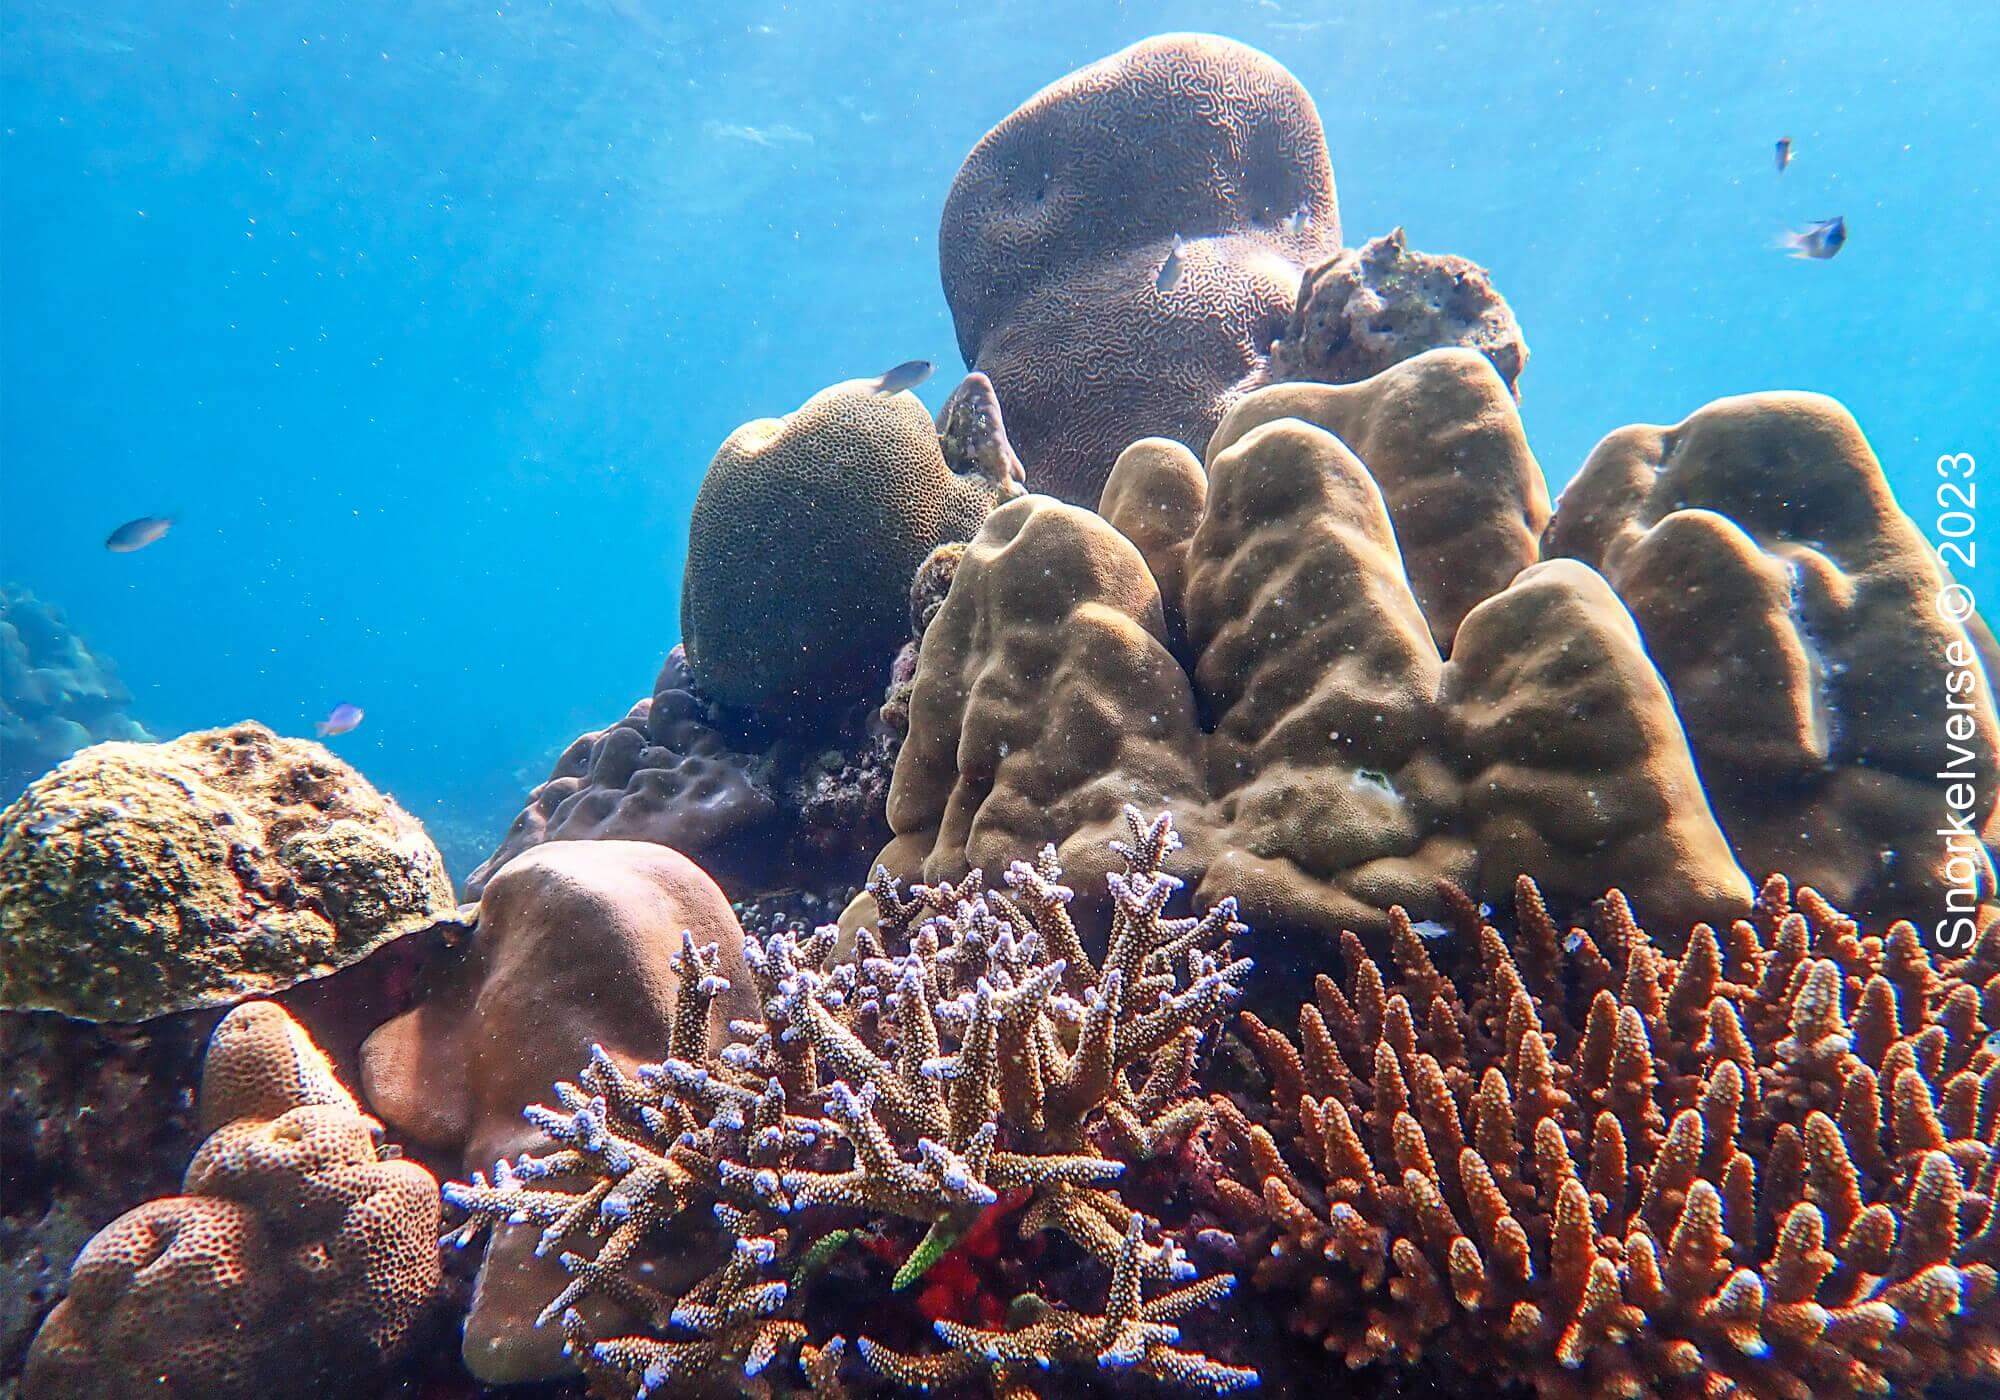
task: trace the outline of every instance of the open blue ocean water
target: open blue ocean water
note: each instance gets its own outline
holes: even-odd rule
[[[1599,436],[1629,422],[1673,422],[1718,395],[1784,386],[1834,394],[1858,416],[1910,512],[1928,529],[1937,456],[1996,451],[1999,193],[1994,180],[2000,23],[1986,7],[1930,0],[1892,5],[1204,3],[682,5],[657,0],[383,5],[11,2],[0,10],[0,574],[59,606],[134,691],[133,714],[159,735],[251,717],[300,735],[343,701],[368,716],[337,748],[427,821],[459,877],[488,850],[557,749],[642,696],[676,635],[687,513],[710,453],[744,419],[787,412],[819,387],[918,356],[938,361],[933,407],[958,376],[935,246],[940,207],[960,160],[985,131],[1043,84],[1147,34],[1179,28],[1223,32],[1269,51],[1313,92],[1327,131],[1349,244],[1403,225],[1413,246],[1488,266],[1532,346],[1521,411],[1551,485],[1567,482]],[[1830,262],[1793,261],[1771,247],[1781,229],[1845,215],[1851,243]],[[105,552],[106,532],[143,513],[177,517],[169,538],[134,555]],[[1772,141],[1795,139],[1791,170],[1773,171]]]

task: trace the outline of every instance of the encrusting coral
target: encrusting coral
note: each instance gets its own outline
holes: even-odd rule
[[[807,936],[783,930],[745,948],[759,1014],[733,1023],[736,1042],[717,1051],[705,1034],[714,1000],[731,992],[715,947],[685,936],[677,958],[679,982],[662,1060],[629,1072],[603,1052],[529,1120],[558,1145],[447,1188],[447,1201],[469,1213],[458,1239],[513,1221],[536,1225],[571,1275],[541,1315],[564,1326],[574,1357],[600,1395],[683,1394],[730,1383],[840,1394],[842,1364],[917,1384],[989,1374],[997,1393],[1019,1395],[1052,1367],[1121,1369],[1214,1392],[1253,1383],[1255,1375],[1181,1346],[1173,1319],[1224,1296],[1231,1279],[1198,1278],[1177,1246],[1147,1240],[1155,1226],[1107,1189],[1130,1169],[1184,1142],[1207,1112],[1193,1084],[1198,1052],[1250,968],[1228,951],[1241,928],[1227,902],[1197,919],[1163,915],[1178,882],[1161,869],[1178,841],[1167,817],[1148,824],[1128,809],[1123,871],[1108,877],[1116,911],[1101,960],[1085,952],[1052,851],[1008,869],[1004,891],[971,876],[957,885],[901,889],[879,871],[871,889],[882,918],[845,951],[834,925]],[[936,1352],[810,1334],[811,1281],[857,1235],[902,1256],[895,1288],[913,1286],[998,1213],[1019,1214],[1024,1236],[1050,1228],[1111,1275],[1100,1313],[1025,1294],[999,1326],[935,1317]],[[714,1217],[727,1237],[715,1269],[676,1298],[648,1286],[629,1269],[671,1224]],[[576,1305],[604,1293],[644,1319],[645,1332],[595,1337]]]
[[[456,906],[441,857],[416,821],[323,746],[245,723],[154,744],[114,742],[88,748],[39,780],[0,815],[0,1008],[51,1010],[89,1021],[133,1021],[275,993],[356,963],[384,944],[451,914]]]
[[[2000,922],[1962,959],[1935,963],[1907,922],[1870,936],[1812,891],[1772,877],[1751,920],[1695,928],[1677,957],[1652,941],[1615,891],[1600,904],[1596,933],[1560,930],[1525,877],[1516,890],[1517,933],[1505,940],[1460,897],[1457,942],[1426,943],[1403,915],[1391,920],[1386,960],[1344,936],[1345,982],[1322,976],[1292,1039],[1245,1013],[1240,1032],[1266,1073],[1268,1096],[1217,1096],[1205,1143],[1219,1225],[1199,1238],[1282,1303],[1292,1328],[1352,1365],[1434,1363],[1559,1400],[1740,1395],[1762,1400],[1906,1393],[1947,1374],[2000,1380],[2000,1156],[2000,1034]]]
[[[362,1114],[304,1031],[273,1003],[253,1001],[237,1008],[217,1027],[206,1060],[198,1114],[209,1135],[188,1167],[181,1195],[146,1203],[109,1224],[84,1247],[71,1272],[69,1296],[48,1316],[29,1353],[23,1381],[27,1395],[58,1400],[115,1400],[144,1395],[197,1400],[258,1400],[273,1394],[360,1395],[419,1334],[441,1279],[435,1240],[440,1210],[436,1181],[415,1163],[386,1157],[375,1141],[380,1126]]]

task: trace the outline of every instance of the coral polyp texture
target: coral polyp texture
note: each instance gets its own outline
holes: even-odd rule
[[[144,741],[152,737],[128,713],[132,698],[109,661],[93,653],[69,625],[61,612],[17,585],[0,585],[0,802],[10,801],[31,781],[78,750],[98,742],[118,740]]]
[[[1225,1296],[1228,1276],[1198,1277],[1184,1253],[1114,1192],[1126,1174],[1171,1157],[1208,1112],[1193,1082],[1200,1054],[1250,967],[1229,952],[1242,929],[1225,903],[1196,918],[1164,914],[1179,882],[1162,870],[1178,842],[1170,823],[1126,812],[1121,870],[1107,879],[1115,910],[1100,960],[1085,953],[1052,850],[1008,868],[1004,889],[968,880],[906,891],[879,872],[871,888],[880,919],[843,948],[839,928],[775,933],[746,947],[751,989],[732,988],[716,945],[683,939],[664,1059],[631,1070],[602,1051],[529,1120],[556,1145],[447,1188],[447,1201],[468,1213],[459,1238],[526,1220],[569,1272],[569,1283],[546,1301],[541,1321],[560,1324],[597,1395],[679,1395],[717,1386],[839,1394],[843,1376],[932,1385],[989,1378],[996,1393],[1021,1396],[1071,1371],[1130,1371],[1201,1390],[1235,1390],[1255,1375],[1190,1348],[1174,1321]],[[675,1295],[649,1285],[636,1269],[669,1228],[720,1225],[710,1272]],[[747,989],[759,1011],[732,1023],[733,1043],[719,1049],[704,1034],[716,997]],[[640,1331],[604,1337],[578,1309],[603,1294],[639,1315]],[[815,1279],[884,1255],[899,1262],[892,1280],[817,1290]],[[1029,1269],[1038,1257],[1043,1269],[1027,1280],[1002,1272],[1013,1307],[977,1308],[977,1269]],[[1012,1218],[1024,1240],[1002,1258],[971,1243]],[[830,1313],[867,1328],[857,1339],[814,1329]]]
[[[182,1195],[148,1202],[114,1221],[85,1245],[72,1270],[69,1295],[48,1317],[29,1352],[23,1383],[29,1396],[102,1400],[147,1395],[202,1400],[258,1400],[274,1394],[361,1395],[419,1335],[441,1279],[435,1237],[440,1209],[435,1179],[414,1163],[381,1157],[374,1122],[362,1114],[304,1031],[274,1004],[253,1002],[235,1009],[217,1028],[205,1066],[200,1114],[210,1134],[187,1169]]]
[[[38,781],[0,815],[0,1009],[48,1009],[91,1021],[134,1021],[192,1008],[222,1006],[332,973],[456,908],[441,857],[416,821],[320,744],[277,736],[259,724],[245,723],[156,744],[113,742],[86,749]]]
[[[1946,579],[1923,534],[1897,505],[1880,465],[1855,420],[1833,399],[1805,393],[1763,393],[1716,401],[1674,427],[1630,426],[1604,438],[1565,493],[1544,542],[1547,553],[1578,558],[1601,570],[1631,610],[1676,699],[1718,816],[1745,864],[1759,873],[1784,869],[1846,907],[1936,918],[1948,904],[1962,917],[1995,891],[1993,867],[1979,836],[1994,818],[2000,730],[1976,635],[1938,606]]]
[[[1401,227],[1355,248],[1345,249],[1308,271],[1281,340],[1271,348],[1271,379],[1350,383],[1365,379],[1425,350],[1459,345],[1483,353],[1515,394],[1529,354],[1520,327],[1484,268],[1462,257],[1411,251]]]
[[[1380,928],[1392,903],[1438,913],[1440,879],[1493,897],[1530,869],[1565,900],[1590,900],[1620,882],[1648,909],[1681,921],[1747,909],[1752,891],[1709,812],[1670,697],[1627,614],[1599,576],[1571,561],[1533,564],[1548,502],[1505,386],[1482,356],[1455,348],[1428,353],[1356,386],[1278,385],[1246,398],[1221,426],[1206,471],[1181,447],[1155,439],[1128,448],[1107,486],[1103,517],[1037,495],[1000,508],[972,541],[920,649],[907,737],[890,790],[888,868],[905,877],[949,881],[1012,850],[1054,840],[1080,891],[1101,888],[1101,849],[1127,800],[1172,806],[1188,839],[1175,873],[1199,882],[1198,899],[1239,898],[1249,921],[1309,949],[1341,926]],[[1358,441],[1382,464],[1373,474],[1348,444]]]
[[[798,713],[829,710],[883,688],[891,657],[904,636],[904,598],[917,566],[940,543],[969,537],[996,501],[1020,493],[1019,464],[997,449],[1007,441],[996,416],[989,428],[961,419],[954,442],[971,470],[955,473],[941,452],[937,427],[913,394],[874,392],[873,381],[851,381],[821,391],[788,416],[749,422],[728,436],[706,471],[691,515],[682,600],[682,630],[689,665],[705,695],[732,705]]]
[[[1771,879],[1751,920],[1695,928],[1676,954],[1652,940],[1615,891],[1600,904],[1595,934],[1558,926],[1529,880],[1517,887],[1515,935],[1505,940],[1462,901],[1456,943],[1425,944],[1404,916],[1391,920],[1387,957],[1371,956],[1352,933],[1342,939],[1345,979],[1322,976],[1292,1039],[1246,1013],[1240,1032],[1265,1072],[1267,1093],[1217,1097],[1208,1135],[1210,1193],[1223,1225],[1202,1238],[1280,1305],[1290,1327],[1351,1366],[1428,1364],[1558,1398],[1746,1396],[1761,1400],[1913,1393],[1940,1376],[2000,1382],[2000,1220],[1996,1215],[2000,992],[2000,924],[1964,958],[1936,963],[1908,922],[1868,935],[1816,893]]]
[[[1033,489],[1092,507],[1119,452],[1141,436],[1168,436],[1199,452],[1230,401],[1266,374],[1268,352],[1291,314],[1303,267],[1339,249],[1340,229],[1334,180],[1318,115],[1308,94],[1279,63],[1253,48],[1212,35],[1176,34],[1148,39],[1066,76],[1034,96],[982,138],[965,160],[948,194],[939,235],[941,278],[967,364],[991,377]],[[1173,269],[1162,275],[1178,235],[1183,246]]]

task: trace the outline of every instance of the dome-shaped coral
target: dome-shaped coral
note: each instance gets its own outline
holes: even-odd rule
[[[19,586],[0,584],[0,801],[11,800],[28,782],[84,746],[107,740],[146,740],[151,736],[125,713],[132,698],[109,661],[92,653],[59,612]]]
[[[87,1020],[129,1021],[271,993],[353,963],[384,943],[452,912],[455,900],[440,856],[416,821],[323,747],[245,723],[160,744],[108,743],[86,750],[38,781],[0,816],[0,1008],[53,1010]]]

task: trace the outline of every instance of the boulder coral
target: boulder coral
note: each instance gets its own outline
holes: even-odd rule
[[[1551,1400],[1738,1395],[1760,1400],[1912,1394],[1945,1375],[1989,1388],[2000,1383],[1999,1038],[2000,924],[1964,958],[1935,962],[1908,922],[1871,936],[1812,891],[1772,878],[1751,920],[1695,928],[1674,953],[1652,940],[1616,892],[1599,906],[1595,935],[1555,924],[1532,881],[1519,882],[1511,940],[1460,904],[1457,940],[1428,946],[1399,912],[1382,956],[1343,936],[1344,979],[1322,975],[1292,1038],[1246,1013],[1239,1032],[1263,1069],[1263,1090],[1214,1097],[1201,1173],[1217,1222],[1196,1235],[1218,1263],[1243,1270],[1293,1331],[1351,1367],[1424,1367],[1447,1392],[1484,1380]]]
[[[377,948],[452,913],[455,900],[441,858],[416,821],[318,743],[279,737],[259,724],[243,723],[158,744],[109,742],[81,752],[38,781],[0,815],[0,1009],[47,1009],[90,1021],[134,1021],[275,992],[355,963]]]
[[[218,1026],[209,1054],[201,1101],[203,1125],[212,1129],[187,1169],[181,1195],[149,1202],[114,1221],[91,1240],[73,1265],[69,1295],[48,1317],[30,1350],[23,1379],[27,1395],[54,1400],[116,1400],[143,1395],[202,1400],[259,1400],[272,1394],[362,1395],[421,1332],[439,1283],[437,1182],[414,1162],[384,1158],[375,1141],[379,1126],[362,1114],[303,1031],[274,1004],[253,1002],[238,1008]]]
[[[132,698],[109,660],[94,653],[67,623],[61,611],[41,601],[24,587],[0,584],[0,802],[11,801],[28,783],[80,749],[96,743],[116,740],[145,741],[151,737],[128,713]]]
[[[687,938],[717,946],[718,972],[738,991],[717,995],[701,1033],[719,1046],[731,1019],[755,1015],[739,926],[721,889],[685,856],[661,846],[625,841],[549,842],[509,862],[487,885],[473,934],[454,960],[437,968],[419,1006],[379,1028],[362,1046],[362,1090],[370,1107],[407,1139],[472,1166],[549,1146],[543,1132],[521,1114],[596,1047],[627,1069],[655,1054],[670,1032],[679,980],[675,959]],[[464,1339],[464,1357],[473,1374],[492,1384],[540,1378],[562,1371],[559,1335],[534,1328],[534,1316],[562,1279],[556,1260],[536,1257],[534,1231],[509,1227],[500,1231],[486,1253]]]
[[[699,488],[690,521],[682,604],[682,632],[689,665],[704,695],[727,704],[798,715],[830,711],[881,688],[904,631],[903,602],[916,567],[942,542],[969,537],[996,501],[1021,492],[1018,461],[982,444],[1005,445],[998,419],[981,432],[953,424],[969,473],[954,472],[941,451],[937,427],[913,394],[877,394],[871,381],[851,381],[823,390],[784,418],[756,420],[737,429],[719,448]]]
[[[992,379],[1034,489],[1092,507],[1119,452],[1141,436],[1168,436],[1199,452],[1232,399],[1263,379],[1270,349],[1293,309],[1303,266],[1324,259],[1341,245],[1336,190],[1319,119],[1309,95],[1280,64],[1255,49],[1214,35],[1174,34],[1148,39],[1057,80],[984,135],[964,161],[947,198],[939,235],[941,276],[965,361]],[[1176,276],[1161,275],[1177,235],[1183,243]]]
[[[1391,904],[1437,913],[1441,880],[1491,897],[1532,869],[1565,901],[1589,900],[1619,882],[1659,916],[1685,920],[1746,910],[1751,890],[1710,815],[1670,698],[1626,614],[1601,577],[1570,561],[1527,568],[1548,506],[1504,386],[1481,356],[1457,349],[1420,357],[1359,386],[1276,386],[1246,400],[1218,437],[1206,474],[1184,450],[1154,441],[1128,449],[1106,489],[1107,518],[1038,496],[1001,507],[971,543],[921,649],[907,737],[890,791],[887,867],[897,875],[947,881],[1020,846],[1051,840],[1083,889],[1102,882],[1096,853],[1129,801],[1174,807],[1188,840],[1175,868],[1206,901],[1233,894],[1257,926],[1316,939],[1341,926],[1381,928]],[[1437,570],[1409,575],[1380,480],[1386,483]],[[1292,415],[1315,411],[1376,453],[1376,475],[1334,434]],[[1448,570],[1454,562],[1492,591],[1483,601]],[[1137,515],[1143,549],[1115,528]],[[1455,405],[1449,413],[1410,412],[1430,398]]]
[[[1605,437],[1563,495],[1543,548],[1597,567],[1629,607],[1675,697],[1717,815],[1744,864],[1757,872],[1785,869],[1847,908],[1935,919],[1948,905],[1963,915],[1995,892],[1993,865],[1977,837],[1994,817],[2000,731],[1976,636],[1937,606],[1947,578],[1917,527],[1898,507],[1879,462],[1852,417],[1834,400],[1805,393],[1764,393],[1719,400],[1674,427],[1633,426]]]

